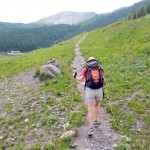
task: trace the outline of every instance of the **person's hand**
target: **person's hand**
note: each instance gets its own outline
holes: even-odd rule
[[[106,81],[104,79],[104,85],[106,85]]]
[[[75,79],[77,75],[77,72],[75,72],[74,77]]]

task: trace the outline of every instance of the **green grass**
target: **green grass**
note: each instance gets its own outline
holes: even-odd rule
[[[86,59],[90,56],[95,56],[100,62],[101,67],[105,70],[105,76],[107,84],[106,87],[108,95],[112,102],[112,113],[115,117],[116,127],[120,133],[125,135],[131,138],[131,140],[128,144],[130,145],[130,149],[139,149],[143,150],[149,149],[150,145],[149,141],[150,139],[150,128],[149,130],[150,123],[149,119],[150,105],[149,101],[150,93],[150,78],[149,74],[150,66],[150,27],[149,29],[150,21],[150,14],[144,18],[132,21],[120,22],[113,24],[101,29],[90,32],[85,40],[81,44],[81,49],[84,56]],[[134,126],[138,126],[138,121],[143,123],[140,129],[140,131],[136,130],[132,130]],[[108,111],[111,112],[109,104],[107,98],[105,101]],[[112,121],[113,125],[115,126],[114,122]]]
[[[62,133],[60,126],[68,122],[71,123],[69,128],[75,128],[85,122],[82,120],[85,116],[87,110],[81,103],[81,97],[77,94],[72,94],[72,89],[73,85],[72,78],[72,74],[70,68],[71,63],[75,55],[73,51],[75,44],[83,35],[82,34],[66,42],[61,43],[49,48],[35,50],[22,56],[14,57],[0,57],[0,76],[2,81],[5,78],[11,77],[23,71],[33,69],[37,75],[38,74],[37,69],[45,62],[52,58],[57,59],[61,64],[61,68],[62,74],[54,79],[49,79],[41,82],[41,87],[36,98],[35,104],[32,98],[35,97],[33,89],[24,89],[24,94],[30,93],[31,97],[18,103],[15,97],[18,93],[13,94],[12,104],[4,100],[3,109],[3,115],[0,115],[0,125],[2,128],[2,132],[0,133],[3,138],[0,142],[0,149],[39,149],[44,147],[48,149],[56,148],[57,149],[68,149],[71,145],[72,141],[70,138],[64,139],[59,139]],[[107,84],[106,87],[108,95],[112,103],[112,112],[107,97],[103,103],[106,107],[108,112],[112,113],[115,119],[112,122],[113,127],[117,129],[124,137],[120,145],[116,150],[147,150],[150,146],[149,139],[150,141],[150,103],[149,99],[150,87],[149,75],[150,57],[150,30],[149,26],[150,22],[150,16],[149,16],[136,20],[131,21],[119,22],[101,29],[90,32],[81,45],[81,50],[84,57],[94,56],[99,60],[101,65],[105,72],[105,76]],[[46,138],[46,134],[53,130],[53,142]],[[31,139],[35,139],[36,142],[29,147],[28,148],[26,143]],[[43,93],[47,96],[45,102],[41,98]],[[34,131],[35,127],[43,130],[38,132]],[[81,105],[76,111],[75,107]],[[11,136],[12,140],[8,140]],[[7,117],[4,116],[6,112]],[[8,91],[4,94],[7,95]]]
[[[24,70],[29,69],[35,69],[40,67],[43,63],[47,61],[51,58],[54,58],[58,60],[61,64],[64,70],[66,67],[66,69],[70,67],[71,61],[73,60],[74,56],[73,50],[75,46],[76,45],[74,45],[81,35],[69,41],[60,43],[52,47],[48,48],[35,50],[31,52],[24,54],[25,55],[15,57],[11,56],[0,56],[0,62],[1,66],[0,70],[1,74],[0,76],[3,77],[8,77],[18,73]]]
[[[13,93],[10,100],[3,100],[3,110],[0,116],[0,125],[2,128],[0,135],[2,139],[0,142],[0,149],[43,149],[53,149],[53,147],[58,147],[59,150],[62,145],[65,149],[69,148],[71,143],[71,139],[67,139],[61,140],[59,138],[63,132],[62,127],[65,124],[70,121],[70,116],[67,115],[72,112],[79,104],[83,107],[81,103],[82,102],[81,97],[77,94],[72,95],[73,81],[71,68],[71,63],[75,55],[73,50],[77,41],[84,35],[82,34],[70,40],[65,42],[60,43],[52,47],[43,49],[39,49],[25,54],[21,56],[13,57],[9,57],[5,56],[1,57],[0,62],[1,66],[0,71],[1,75],[1,82],[7,78],[11,77],[20,73],[27,70],[31,70],[35,71],[35,74],[38,75],[37,71],[42,64],[47,61],[51,58],[54,58],[60,62],[61,66],[61,74],[55,78],[41,81],[41,86],[38,92],[38,96],[35,92],[34,89],[30,88],[18,87],[22,89],[23,95],[29,95],[29,97],[20,101],[16,98],[19,93]],[[70,123],[69,129],[76,129],[76,126],[80,123],[76,122],[77,123]],[[29,147],[26,143],[30,142],[30,139],[33,139],[37,142],[33,142]],[[7,97],[11,92],[6,91],[2,96]],[[45,101],[41,99],[44,92],[46,96]],[[80,120],[84,117],[83,112],[81,110]],[[53,140],[51,142],[48,138],[48,136],[53,136]],[[57,139],[58,143],[54,143],[55,139]],[[14,86],[18,86],[16,82]],[[52,135],[48,135],[51,131]],[[7,117],[4,115],[7,114]],[[67,140],[67,144],[65,143]]]
[[[11,61],[11,58],[12,60],[15,56],[10,56],[4,55],[0,55],[0,64],[6,63]],[[18,56],[16,56],[16,57],[17,57]]]

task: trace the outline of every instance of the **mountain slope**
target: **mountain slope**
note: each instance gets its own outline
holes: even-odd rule
[[[89,33],[86,39],[81,45],[81,49],[84,57],[95,56],[100,62],[101,67],[104,69],[106,77],[105,76],[107,84],[105,90],[105,99],[104,103],[108,111],[111,112],[115,120],[112,120],[114,127],[118,129],[124,136],[122,146],[121,144],[122,149],[133,150],[145,150],[149,149],[150,145],[149,138],[150,140],[150,100],[149,102],[150,94],[150,80],[149,76],[150,64],[150,27],[149,29],[150,21],[150,15],[148,15],[143,18],[132,21],[119,22],[101,29],[102,30],[96,30]],[[112,110],[109,108],[111,103]],[[110,104],[108,101],[109,98]]]
[[[59,24],[61,25],[49,26],[51,27],[46,26],[35,28],[19,28],[21,27],[7,29],[0,32],[0,51],[7,52],[14,50],[18,50],[22,52],[26,52],[29,51],[42,47],[48,47],[53,45],[64,40],[66,40],[74,36],[78,33],[78,26],[72,25],[67,25]]]
[[[44,25],[36,24],[29,23],[31,24],[18,23],[14,23],[4,22],[0,22],[0,32],[4,31],[5,30],[10,30],[24,28],[28,28],[26,29],[33,28],[37,28],[42,26]]]
[[[78,94],[79,92],[74,90],[74,83],[72,79],[72,74],[69,67],[74,57],[73,50],[76,43],[81,37],[81,34],[77,37],[49,48],[36,50],[19,57],[14,57],[6,62],[1,63],[0,72],[1,77],[4,81],[1,82],[0,109],[1,114],[0,119],[1,130],[0,135],[0,149],[47,149],[54,144],[56,149],[69,149],[71,139],[58,139],[61,135],[63,125],[68,122],[71,122],[71,126],[68,127],[68,129],[72,128],[83,123],[86,111],[85,107],[81,106],[81,99]],[[149,102],[150,94],[149,76],[150,64],[150,30],[149,26],[150,22],[150,14],[145,17],[137,20],[121,22],[90,32],[80,46],[84,57],[95,56],[100,62],[101,67],[104,69],[107,83],[105,90],[105,99],[101,104],[106,107],[106,110],[112,114],[112,123],[114,128],[118,129],[119,132],[124,135],[123,140],[118,150],[148,150],[150,146],[149,140],[150,138],[150,100]],[[25,85],[31,80],[25,80],[26,84],[18,84],[18,80],[13,78],[4,79],[27,69],[35,69],[50,58],[55,58],[61,62],[62,66],[62,74],[58,78],[45,81],[41,83],[40,87],[28,88]],[[18,74],[19,79],[26,74]],[[26,95],[22,98],[22,92]],[[73,105],[74,111],[70,110]],[[8,89],[4,88],[8,85]],[[78,109],[76,111],[76,105]]]
[[[70,64],[74,57],[74,53],[73,51],[74,47],[77,42],[84,35],[79,35],[74,38],[62,43],[56,45],[52,47],[43,49],[36,50],[21,56],[17,57],[6,58],[4,62],[0,59],[1,68],[0,66],[0,135],[0,149],[6,149],[31,150],[35,149],[39,150],[54,149],[68,149],[71,143],[71,139],[58,139],[64,131],[65,131],[62,126],[68,122],[72,122],[67,130],[74,128],[82,123],[86,108],[82,105],[82,101],[78,93],[72,95],[73,85],[72,78],[72,74],[70,71]],[[38,70],[43,63],[48,61],[50,58],[54,58],[60,62],[62,74],[55,78],[40,82],[38,78],[34,78],[36,70]],[[73,110],[71,109],[73,106]]]
[[[95,15],[96,17],[96,13],[89,12],[85,13],[87,12],[79,12],[63,11],[65,12],[61,12],[57,14],[47,17],[43,18],[36,22],[34,22],[32,23],[41,24],[47,25],[58,24],[77,24],[90,19],[94,17]]]
[[[88,31],[98,28],[100,28],[113,23],[120,20],[124,20],[130,13],[132,13],[139,8],[139,7],[144,6],[150,1],[148,0],[144,0],[142,1],[141,1],[129,7],[126,7],[118,9],[110,13],[105,14],[101,14],[94,17],[86,21],[81,23],[81,30]]]
[[[88,20],[77,25],[56,25],[50,26],[48,18],[45,18],[43,22],[43,23],[47,21],[48,25],[38,23],[22,24],[18,24],[0,23],[0,51],[8,52],[12,50],[18,50],[23,52],[28,51],[41,47],[47,47],[72,37],[72,36],[76,35],[85,31],[90,31],[94,29],[101,28],[105,26],[113,23],[119,20],[123,20],[126,17],[132,12],[144,5],[148,2],[148,0],[144,0],[130,7],[124,8],[122,8],[111,13],[105,14],[97,15],[94,13],[80,13],[68,12],[64,12],[64,17],[65,15],[67,19],[63,19],[63,13],[61,13],[57,15],[52,17],[52,20],[56,20],[58,21],[62,20],[69,24],[72,24],[72,21],[83,20],[82,21],[86,18],[88,18]],[[70,14],[75,17],[71,18],[69,14]],[[89,19],[91,17],[93,19]]]

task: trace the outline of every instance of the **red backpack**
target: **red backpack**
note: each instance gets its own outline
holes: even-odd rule
[[[87,78],[86,79],[85,86],[90,88],[93,89],[97,89],[103,87],[104,84],[103,71],[104,70],[99,67],[99,62],[96,60],[89,60],[88,62],[87,60],[86,67],[86,74]]]

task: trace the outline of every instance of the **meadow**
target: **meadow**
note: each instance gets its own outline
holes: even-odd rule
[[[85,112],[86,110],[82,103],[82,99],[80,97],[79,92],[73,93],[73,89],[74,85],[72,72],[71,67],[71,63],[75,55],[73,50],[77,41],[84,35],[82,34],[72,39],[58,44],[52,47],[48,48],[35,50],[31,52],[25,54],[21,56],[13,57],[2,56],[0,60],[1,66],[0,70],[1,74],[0,101],[2,109],[0,109],[1,114],[0,115],[0,150],[5,149],[14,149],[18,150],[23,149],[30,150],[39,149],[58,149],[62,150],[71,147],[72,140],[69,138],[59,139],[63,131],[62,126],[68,122],[70,122],[66,130],[75,129],[79,126],[84,123]],[[37,72],[42,64],[50,59],[50,58],[54,58],[60,62],[61,66],[61,73],[58,77],[53,79],[49,79],[33,83],[34,85],[30,84],[27,87],[21,86],[21,84],[26,85],[26,83],[19,83],[20,78],[19,75],[22,76],[22,72],[28,75],[28,71]],[[39,87],[37,91],[37,83]],[[15,76],[17,79],[13,80]],[[34,81],[34,76],[32,77]]]
[[[143,18],[130,21],[117,22],[104,28],[95,30],[89,33],[81,45],[81,50],[85,58],[92,56],[96,57],[100,62],[101,67],[104,69],[106,81],[107,83],[105,87],[105,98],[102,104],[111,115],[113,117],[111,122],[114,128],[124,136],[117,150],[148,150],[150,146],[150,83],[149,79],[150,53],[150,30],[149,26],[150,22],[150,16],[148,15]],[[63,125],[69,120],[71,123],[68,129],[73,129],[84,123],[86,108],[82,105],[82,101],[78,91],[72,94],[73,81],[70,66],[75,55],[73,51],[75,44],[84,34],[80,34],[72,39],[49,48],[35,50],[24,55],[13,58],[5,57],[0,57],[0,77],[1,83],[10,78],[24,71],[33,70],[36,72],[42,64],[51,58],[57,59],[62,64],[62,74],[55,79],[46,80],[41,83],[38,95],[36,98],[38,105],[41,106],[36,109],[30,109],[33,104],[32,97],[35,97],[34,92],[29,89],[25,94],[29,91],[32,95],[25,100],[19,108],[16,107],[7,101],[2,101],[4,106],[0,116],[0,124],[1,128],[0,137],[2,139],[0,142],[0,149],[27,149],[25,150],[34,149],[40,149],[40,147],[47,149],[69,149],[71,143],[71,139],[59,139],[61,132],[59,125]],[[28,133],[33,137],[39,140],[28,147],[25,143]],[[53,145],[51,141],[46,139],[46,134],[50,129],[54,131]],[[44,128],[39,134],[34,131],[36,124],[39,120]],[[32,119],[27,123],[23,123],[23,121],[27,116],[32,114]],[[40,97],[44,91],[48,95],[44,102]],[[10,136],[15,138],[15,142],[7,140]],[[27,114],[24,114],[23,108],[28,109]],[[14,96],[13,103],[15,104],[18,102]],[[52,97],[47,93],[52,93],[54,97]],[[7,113],[7,119],[3,116]],[[65,121],[60,119],[66,117]],[[112,111],[110,108],[110,103],[112,107]],[[70,111],[73,106],[74,110]],[[4,95],[8,95],[7,91]]]
[[[108,112],[112,113],[112,122],[113,125],[121,134],[125,135],[123,142],[119,149],[136,150],[145,150],[149,149],[150,145],[150,86],[150,50],[150,30],[149,26],[150,22],[150,14],[145,17],[137,20],[131,21],[118,22],[101,29],[90,32],[87,37],[81,44],[81,50],[85,58],[92,56],[96,57],[100,62],[101,67],[105,70],[105,76],[107,84],[105,87],[105,99],[104,103],[107,108]],[[110,103],[112,106],[112,112],[110,107]],[[115,121],[113,120],[114,115]]]
[[[0,64],[3,64],[9,62],[12,58],[13,60],[13,56],[1,55],[0,56]]]

